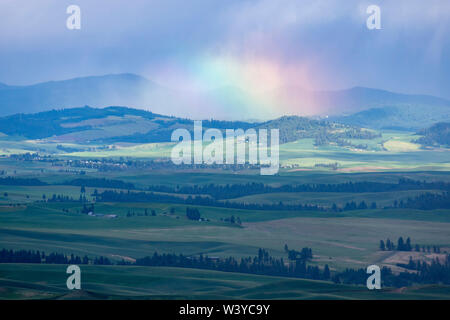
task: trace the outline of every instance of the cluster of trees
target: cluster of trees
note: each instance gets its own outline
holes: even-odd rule
[[[317,266],[312,266],[306,265],[306,261],[302,261],[298,260],[297,263],[286,264],[283,258],[273,258],[265,249],[259,248],[257,256],[251,257],[245,257],[239,260],[233,257],[221,258],[212,258],[201,255],[197,257],[190,257],[182,255],[172,254],[159,254],[156,252],[151,256],[144,257],[136,260],[135,264],[145,266],[159,266],[176,267],[206,269],[229,272],[235,272],[255,274],[277,276],[329,280],[330,278],[330,270],[327,264],[322,270]],[[128,261],[122,261],[121,264],[131,265],[132,263]]]
[[[328,211],[330,209],[313,204],[284,204],[280,201],[279,203],[275,204],[239,203],[241,202],[220,201],[212,198],[197,196],[194,197],[190,196],[185,199],[175,196],[164,194],[158,194],[151,192],[129,192],[106,190],[96,195],[96,200],[99,202],[154,202],[177,203],[192,205],[211,206],[228,208],[254,210],[274,210],[315,211]]]
[[[186,207],[186,217],[190,220],[196,220],[196,221],[200,220],[201,216],[199,210],[196,208]]]
[[[211,165],[205,164],[186,164],[176,165],[169,159],[147,160],[138,160],[122,157],[119,159],[112,159],[108,158],[104,159],[69,160],[62,161],[54,159],[51,161],[53,166],[81,168],[90,168],[95,169],[101,172],[119,171],[123,171],[131,169],[136,170],[146,169],[157,170],[165,169],[178,170],[208,168],[221,168],[221,169],[238,171],[246,169],[259,169],[260,165],[247,164],[215,164]]]
[[[306,262],[313,258],[312,249],[306,247],[304,249],[303,247],[301,251],[291,250],[289,249],[287,244],[285,244],[284,249],[285,251],[288,255],[288,259],[292,261],[302,262]]]
[[[51,253],[47,255],[44,252],[28,250],[17,250],[19,251],[3,249],[0,252],[0,263],[32,263],[61,264],[86,264],[90,263],[89,257],[85,256],[82,258],[78,256],[73,255],[67,256],[63,254],[57,253]]]
[[[52,196],[47,198],[47,196],[43,195],[43,200],[47,199],[48,202],[74,202],[75,200],[74,198],[66,195],[61,194],[57,195],[58,194],[53,194]],[[81,197],[79,201],[82,201],[82,197]]]
[[[84,149],[79,148],[75,148],[66,146],[59,144],[56,147],[56,149],[60,150],[64,152],[70,153],[84,151]]]
[[[354,201],[348,202],[341,208],[337,207],[336,203],[332,205],[332,211],[337,211],[335,212],[342,211],[360,210],[364,210],[369,208],[369,204],[368,206],[364,200],[359,203],[359,204]],[[370,205],[370,209],[375,209],[377,208],[377,204],[374,202],[373,201]]]
[[[242,224],[240,217],[236,217],[233,215],[232,215],[228,218],[222,218],[219,220],[226,222],[230,222],[228,223],[240,225]]]
[[[325,132],[316,135],[314,139],[314,145],[319,146],[331,144],[333,143],[339,146],[344,147],[352,147],[357,149],[361,149],[365,150],[369,148],[367,144],[354,144],[347,138],[360,139],[373,139],[380,136],[372,133],[366,130],[367,134],[360,134],[360,137],[358,136],[353,137],[345,131],[342,135],[340,134],[336,134],[330,135]],[[340,137],[344,136],[345,138]]]
[[[88,205],[84,204],[81,210],[81,213],[86,214],[90,213],[94,213],[95,211],[95,209],[94,204],[92,204]]]
[[[437,123],[426,129],[424,129],[418,132],[419,135],[424,135],[420,138],[414,142],[424,145],[422,146],[450,146],[450,122],[441,122]]]
[[[309,119],[304,117],[294,116],[283,116],[283,117],[260,124],[257,128],[271,129],[272,128],[279,128],[280,143],[285,143],[306,138],[312,138],[321,143],[325,144],[339,140],[346,139],[372,139],[381,135],[371,131],[365,130],[355,127],[338,123],[334,123],[326,121]]]
[[[414,284],[450,284],[450,255],[447,255],[445,261],[441,262],[437,259],[433,260],[430,264],[419,261],[415,262],[411,260],[407,265],[398,264],[401,266],[414,271],[415,272],[402,272],[398,274],[394,274],[390,268],[384,267],[381,270],[381,278],[382,286],[395,287],[399,287],[410,286]],[[336,283],[355,284],[365,284],[367,280],[367,274],[365,269],[347,269],[343,272],[337,273],[331,279]]]
[[[48,184],[36,178],[23,178],[9,177],[9,176],[4,178],[0,178],[0,185],[7,185],[18,186],[16,185],[23,186],[43,186]]]
[[[403,237],[399,237],[396,245],[388,238],[385,243],[383,240],[380,240],[380,244],[379,246],[380,250],[385,251],[395,251],[393,250],[402,251],[412,251],[413,247],[411,243],[411,239],[408,237],[405,243]],[[417,248],[417,244],[415,247]]]
[[[314,204],[285,204],[281,201],[273,204],[246,203],[226,201],[221,201],[211,198],[199,196],[189,196],[185,199],[179,197],[166,194],[159,194],[151,192],[129,192],[106,190],[101,193],[93,194],[98,202],[155,202],[178,203],[190,205],[211,206],[237,209],[254,210],[267,210],[272,211],[276,210],[299,211],[339,212],[353,210],[375,209],[377,206],[375,202],[372,202],[369,207],[364,201],[357,203],[353,201],[347,202],[344,206],[340,207],[335,204],[330,207],[324,207]]]
[[[9,157],[10,159],[18,161],[47,161],[51,159],[51,156],[49,155],[40,155],[38,152],[34,153],[26,152],[28,153],[16,154],[10,154]]]
[[[407,208],[423,210],[444,209],[450,209],[450,192],[444,192],[440,194],[434,193],[427,193],[419,195],[413,198],[408,198],[405,202],[401,201],[398,203],[398,207],[403,208]]]
[[[81,192],[79,197],[76,201],[73,197],[62,194],[53,194],[53,195],[49,197],[43,193],[42,198],[43,201],[52,202],[79,202],[84,203],[88,202],[85,192],[83,190],[84,187],[82,187],[82,192]]]
[[[333,162],[335,163],[317,163],[314,165],[317,169],[317,167],[330,168],[333,170],[337,170],[340,164],[337,162]]]
[[[153,209],[150,210],[150,214],[149,211],[146,207],[143,212],[144,213],[137,213],[133,211],[129,210],[127,212],[126,217],[139,216],[147,216],[151,215],[152,216],[156,216],[156,211]]]
[[[135,189],[135,185],[132,183],[125,182],[121,180],[110,179],[102,178],[86,178],[84,179],[75,179],[61,183],[61,185],[67,185],[85,187],[111,188],[120,189]]]
[[[450,192],[436,193],[432,193],[428,192],[417,196],[413,198],[407,198],[406,200],[394,201],[393,205],[386,208],[405,208],[421,210],[450,209]]]
[[[404,241],[403,237],[399,237],[396,244],[388,238],[386,241],[380,240],[379,248],[383,251],[412,251],[421,252],[419,251],[426,252],[441,253],[440,247],[436,245],[431,246],[429,245],[425,246],[425,245],[420,246],[419,244],[412,245],[409,237]]]
[[[45,254],[45,252],[36,251],[30,250],[14,250],[2,249],[0,252],[0,263],[21,263],[54,264],[85,264],[108,265],[113,265],[112,261],[106,257],[101,256],[91,259],[86,256],[82,257],[72,254],[68,256],[63,254],[54,252],[49,254]]]

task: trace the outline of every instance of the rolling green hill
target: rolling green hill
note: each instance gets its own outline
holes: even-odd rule
[[[437,146],[437,147],[441,146],[450,147],[450,122],[439,122],[428,128],[422,130],[417,133],[424,136],[420,138],[415,141],[415,142],[420,144],[424,146]]]
[[[380,291],[370,291],[361,286],[337,285],[330,282],[251,275],[246,275],[205,270],[178,268],[106,266],[82,266],[82,291],[69,291],[65,286],[66,277],[64,265],[52,265],[2,264],[0,268],[0,298],[5,299],[62,299],[66,300],[77,299],[216,299],[450,299],[450,290],[448,286],[429,285],[398,290],[387,288]],[[98,278],[103,281],[98,284]]]
[[[45,139],[52,142],[69,143],[115,143],[120,142],[137,143],[170,142],[172,133],[175,129],[184,128],[193,133],[193,120],[171,117],[142,110],[122,107],[93,108],[86,106],[82,108],[78,108],[55,110],[33,114],[18,114],[0,118],[0,132],[9,136],[22,137],[28,139]],[[285,143],[304,138],[314,138],[317,145],[336,143],[342,145],[352,145],[347,139],[372,139],[379,136],[379,134],[353,126],[327,122],[296,116],[286,116],[262,123],[253,123],[237,121],[203,120],[202,125],[204,130],[208,128],[227,129],[280,129],[280,143]],[[77,151],[60,146],[60,151]]]

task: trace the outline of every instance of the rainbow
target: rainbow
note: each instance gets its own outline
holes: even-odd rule
[[[163,67],[157,77],[161,83],[167,82],[189,92],[202,92],[199,104],[204,108],[221,111],[247,119],[249,118],[268,119],[283,115],[295,114],[300,115],[310,115],[317,114],[317,104],[309,93],[314,79],[309,75],[308,68],[304,65],[296,63],[280,63],[279,60],[263,57],[250,56],[237,58],[230,55],[206,55],[201,57],[186,59],[181,59],[186,62],[181,65]]]

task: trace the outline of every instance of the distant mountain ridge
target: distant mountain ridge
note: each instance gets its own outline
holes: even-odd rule
[[[450,108],[445,106],[433,106],[423,105],[415,106],[406,105],[404,106],[373,108],[345,116],[333,116],[329,118],[330,120],[352,125],[370,128],[380,130],[380,129],[387,130],[403,130],[414,131],[425,128],[439,121],[450,121]]]
[[[351,112],[366,110],[372,108],[403,106],[423,105],[427,104],[431,106],[443,106],[450,107],[450,101],[445,99],[428,95],[410,94],[406,94],[396,93],[384,90],[360,87],[354,87],[346,90],[334,91],[321,91],[316,93],[317,98],[327,105],[333,105],[333,101],[338,103],[344,110],[347,109]],[[347,108],[343,106],[347,104]]]
[[[56,109],[80,107],[87,105],[102,107],[113,105],[134,105],[140,107],[144,107],[143,103],[145,99],[142,96],[143,92],[150,91],[165,91],[165,89],[150,81],[142,77],[132,74],[119,74],[115,75],[94,76],[58,81],[51,81],[28,86],[11,86],[0,84],[0,115],[9,115],[17,113],[32,113]]]
[[[172,114],[181,117],[197,117],[235,120],[246,118],[257,118],[264,115],[258,111],[258,106],[253,103],[241,89],[233,87],[224,87],[202,93],[182,92],[170,89],[135,74],[114,74],[110,75],[85,77],[59,81],[51,81],[28,86],[11,86],[0,82],[0,116],[11,115],[17,113],[32,113],[57,109],[82,107],[86,105],[100,108],[115,105],[124,105],[135,108],[150,110],[157,113]],[[271,96],[271,103],[276,106],[279,100],[281,104],[292,104],[290,110],[297,110],[299,116],[305,111],[318,116],[330,116],[331,120],[354,125],[379,129],[392,127],[402,129],[415,130],[426,127],[438,121],[450,121],[450,100],[427,95],[400,94],[383,90],[358,87],[345,90],[331,91],[308,91],[294,87],[279,88],[278,93]],[[273,108],[271,119],[284,115],[281,109]]]

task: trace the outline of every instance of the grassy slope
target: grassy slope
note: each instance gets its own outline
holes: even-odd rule
[[[422,150],[413,141],[419,137],[412,133],[405,132],[385,131],[382,137],[371,140],[351,140],[355,144],[368,144],[368,150],[358,150],[353,148],[330,145],[315,147],[313,139],[304,139],[280,145],[280,157],[281,165],[298,165],[304,169],[314,169],[315,164],[327,164],[336,162],[340,163],[340,170],[349,170],[360,172],[371,170],[449,170],[450,154],[449,149]],[[56,149],[56,144],[37,140],[12,140],[8,137],[0,137],[0,154],[8,155],[12,153],[33,152],[56,153],[62,156],[80,158],[129,157],[145,159],[146,158],[169,158],[173,143],[148,143],[124,146],[118,146],[114,149],[104,149],[104,145],[90,145],[91,149],[100,147],[96,150],[65,153]],[[77,147],[75,143],[70,147]],[[86,149],[84,145],[79,149]]]
[[[410,288],[401,292],[387,288],[380,291],[370,291],[361,286],[336,285],[329,282],[229,273],[193,269],[148,267],[95,266],[81,266],[82,292],[68,291],[65,285],[67,277],[65,265],[51,265],[1,264],[0,269],[0,298],[5,299],[114,299],[122,298],[143,299],[431,299],[441,298],[450,299],[450,288],[445,286],[425,286]]]
[[[364,200],[369,206],[371,202],[376,202],[379,207],[388,206],[392,206],[393,202],[415,197],[418,195],[429,192],[433,193],[435,192],[440,193],[443,191],[425,190],[411,191],[386,192],[360,193],[341,193],[319,192],[306,192],[284,193],[278,193],[260,194],[240,197],[229,201],[243,203],[276,204],[281,201],[285,204],[301,204],[305,203],[312,204],[316,204],[326,206],[330,206],[334,203],[341,206],[348,202],[354,201],[358,203]]]
[[[184,216],[185,206],[175,206],[164,204],[120,204],[98,204],[96,213],[112,213],[120,215],[116,220],[77,214],[74,207],[64,204],[42,204],[26,207],[0,207],[0,241],[3,247],[19,249],[33,249],[92,255],[105,255],[113,259],[123,255],[136,258],[151,254],[155,251],[189,254],[207,254],[211,256],[244,256],[255,255],[259,247],[267,248],[273,256],[284,256],[283,247],[286,242],[291,248],[312,247],[316,256],[315,264],[323,265],[327,262],[332,268],[357,267],[381,261],[387,257],[377,251],[378,241],[389,237],[394,241],[400,236],[411,237],[414,243],[436,245],[450,247],[450,239],[448,232],[450,218],[447,211],[373,210],[356,211],[337,214],[310,212],[289,212],[238,210],[202,207],[200,211],[211,222],[196,222],[187,220]],[[156,210],[158,216],[143,216],[125,217],[128,210],[142,214],[145,207]],[[240,217],[244,224],[244,229],[219,220],[233,215]],[[166,214],[171,207],[175,207],[175,215]],[[62,207],[69,208],[69,213],[62,212]]]
[[[311,212],[289,212],[238,210],[204,207],[200,208],[203,216],[212,220],[207,223],[192,222],[184,218],[185,206],[166,204],[98,204],[95,212],[119,214],[119,219],[113,220],[76,214],[80,204],[34,204],[27,207],[0,207],[0,241],[3,247],[18,249],[35,249],[79,254],[102,255],[117,259],[121,256],[140,257],[151,254],[155,251],[191,254],[205,253],[212,256],[242,256],[255,255],[259,247],[267,248],[273,256],[286,256],[282,249],[286,242],[291,248],[312,247],[316,257],[313,264],[329,264],[332,269],[365,267],[370,263],[382,263],[390,254],[377,252],[378,241],[389,237],[394,241],[400,236],[410,236],[415,244],[450,246],[448,231],[450,216],[447,209],[426,212],[410,210],[376,210],[356,211],[336,214]],[[347,298],[352,297],[371,298],[365,289],[354,296],[343,287],[331,289],[331,283],[323,287],[314,282],[301,288],[292,288],[294,282],[286,279],[259,282],[262,277],[254,277],[252,286],[226,287],[231,283],[254,276],[237,275],[234,281],[218,282],[219,274],[193,270],[189,276],[179,274],[188,270],[152,270],[156,276],[147,279],[149,268],[126,269],[130,271],[126,278],[120,267],[93,267],[92,280],[87,295],[91,297],[128,296],[133,297],[143,294],[147,297],[180,297],[194,293],[193,297],[221,297],[274,298],[278,297],[299,298]],[[450,175],[444,172],[374,173],[337,173],[326,171],[294,172],[282,171],[279,176],[265,177],[258,174],[203,173],[181,172],[156,172],[92,173],[93,176],[122,179],[142,187],[152,184],[243,183],[254,181],[278,185],[288,183],[337,183],[347,181],[397,181],[400,175],[415,179],[450,181]],[[1,297],[29,297],[31,291],[39,294],[33,297],[53,297],[67,294],[46,284],[38,290],[19,288],[29,285],[22,270],[25,266],[12,266],[9,272],[0,264],[0,277],[16,281],[13,285],[1,279]],[[63,193],[78,197],[79,187],[11,187],[1,186],[0,193],[7,191],[9,196],[0,202],[27,201],[24,195],[29,194],[31,200],[37,200],[45,193]],[[19,175],[40,177],[49,182],[69,180],[70,174],[57,173],[47,166],[42,174],[41,167],[32,162],[14,163],[1,159],[2,169],[17,170]],[[426,286],[417,293],[412,289],[407,290],[411,298],[448,297],[448,288]],[[426,164],[434,155],[417,152],[385,154],[387,158],[398,155],[400,161],[411,159]],[[53,278],[54,269],[62,266],[31,266],[26,269],[32,283],[48,270],[48,278]],[[144,287],[134,286],[137,280],[153,283],[156,277],[165,279],[173,275],[174,279],[161,285],[159,293]],[[129,209],[142,214],[144,207],[157,210],[158,217],[124,217]],[[246,228],[233,227],[218,220],[233,215],[241,217]],[[275,195],[255,195],[259,199],[297,196],[292,194]],[[351,159],[351,153],[333,151],[334,156]],[[113,284],[119,273],[124,276],[123,287]],[[356,196],[371,199],[381,195],[363,194]],[[175,216],[163,215],[175,206]],[[370,155],[364,153],[359,159],[363,161],[370,160]],[[448,156],[443,152],[437,155],[440,162]],[[407,297],[395,295],[383,295],[382,298]],[[322,195],[315,195],[317,201],[326,201]],[[64,287],[65,275],[63,271],[64,280],[55,284]],[[69,213],[62,213],[62,207],[69,208]],[[302,194],[311,201],[313,195]],[[352,195],[340,194],[341,199]],[[393,197],[384,195],[384,201]]]

